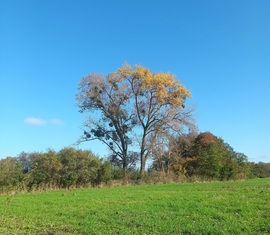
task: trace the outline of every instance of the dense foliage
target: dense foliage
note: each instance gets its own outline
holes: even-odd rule
[[[111,166],[109,162],[104,161],[93,154],[91,151],[79,150],[72,148],[65,148],[58,152],[51,150],[44,153],[27,153],[23,152],[17,157],[10,157],[0,160],[0,189],[5,190],[14,189],[25,190],[29,191],[34,190],[58,188],[83,187],[94,186],[103,182],[107,182],[113,178]]]
[[[159,154],[155,157],[153,167],[157,170],[161,170],[167,173],[172,172],[178,175],[194,176],[194,175],[209,179],[222,180],[244,179],[251,176],[251,165],[248,161],[248,158],[244,154],[235,152],[232,147],[221,139],[209,132],[205,132],[195,136],[189,135],[180,136],[177,138],[171,140],[170,148],[161,155]]]
[[[152,162],[143,178],[141,176],[136,165],[128,170],[128,176],[124,174],[123,170],[121,165],[117,165],[113,159],[104,160],[95,155],[90,151],[80,150],[72,148],[64,148],[58,152],[49,149],[46,153],[27,153],[23,152],[16,157],[9,157],[0,160],[0,192],[4,192],[12,190],[28,191],[67,188],[94,187],[101,184],[124,183],[128,182],[135,184],[143,182],[152,183],[179,181],[206,180],[222,180],[222,181],[252,178],[261,178],[270,177],[270,163],[258,163],[248,162],[247,156],[241,153],[237,153],[226,143],[221,139],[209,132],[205,132],[194,136],[190,135],[182,135],[175,139],[171,139],[168,149],[153,156]]]

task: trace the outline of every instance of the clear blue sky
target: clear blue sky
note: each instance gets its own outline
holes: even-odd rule
[[[196,105],[197,121],[200,131],[209,131],[225,140],[237,151],[245,153],[251,161],[259,161],[270,162],[270,36],[270,0],[216,0],[208,1],[188,0],[106,0],[87,1],[23,0],[0,0],[0,158],[8,156],[16,156],[21,152],[44,151],[48,148],[59,150],[76,142],[81,134],[82,123],[84,119],[76,106],[75,95],[77,91],[77,85],[82,76],[95,72],[104,74],[114,71],[126,62],[132,65],[139,64],[147,67],[156,72],[172,72],[194,94],[189,103]],[[88,148],[102,156],[107,148],[94,143],[88,143],[79,146],[84,149]]]

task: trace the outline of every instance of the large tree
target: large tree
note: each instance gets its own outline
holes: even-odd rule
[[[85,124],[85,140],[92,140],[97,139],[101,141],[109,147],[115,155],[119,157],[123,162],[123,168],[125,169],[127,165],[128,153],[128,147],[132,144],[138,148],[138,152],[140,156],[140,173],[144,174],[147,159],[151,156],[156,146],[158,138],[164,134],[184,131],[192,126],[193,122],[191,112],[192,111],[184,109],[186,98],[191,96],[190,92],[170,73],[153,73],[148,69],[141,66],[136,66],[132,67],[126,64],[117,71],[106,76],[102,76],[97,74],[92,74],[82,79],[79,85],[80,89],[78,96],[79,106],[82,111],[96,111],[96,113],[91,113],[90,117]]]

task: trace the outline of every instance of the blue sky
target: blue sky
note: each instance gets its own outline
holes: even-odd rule
[[[44,151],[48,148],[59,150],[76,142],[81,134],[81,129],[84,118],[77,110],[75,98],[78,83],[81,77],[93,72],[105,74],[114,71],[125,63],[142,65],[156,72],[171,72],[194,94],[188,104],[196,106],[197,123],[200,131],[209,131],[222,138],[237,151],[245,153],[251,161],[259,161],[270,162],[269,136],[270,132],[270,91],[270,0],[224,0],[214,1],[144,0],[54,1],[50,0],[30,1],[0,0],[0,107],[1,111],[0,124],[0,158],[8,156],[16,156],[21,152]],[[106,154],[106,146],[88,142],[78,147],[90,150],[101,155]]]

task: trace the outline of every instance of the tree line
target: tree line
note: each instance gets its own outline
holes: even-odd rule
[[[27,153],[23,152],[17,157],[9,157],[0,160],[0,188],[5,189],[16,189],[26,191],[39,190],[53,188],[59,188],[82,187],[95,186],[103,182],[107,182],[113,178],[112,173],[111,165],[108,161],[104,161],[90,151],[83,150],[79,150],[72,148],[64,148],[58,152],[50,149],[47,152],[41,153],[36,152],[32,153]]]
[[[254,176],[251,171],[252,167],[251,163],[248,162],[248,158],[245,154],[236,152],[230,145],[224,142],[225,141],[209,132],[205,132],[197,135],[183,135],[171,140],[168,148],[164,151],[163,149],[159,149],[157,154],[154,159],[153,166],[155,170],[167,172],[172,172],[177,175],[194,176],[198,176],[202,178],[217,180],[236,180],[249,178]]]
[[[50,149],[42,153],[35,152],[31,153],[22,152],[16,157],[7,157],[0,160],[0,192],[5,192],[11,190],[30,191],[52,189],[90,187],[95,187],[101,185],[110,185],[114,182],[137,184],[139,178],[141,182],[153,182],[157,183],[164,182],[164,178],[172,181],[207,180],[235,180],[261,177],[270,177],[270,163],[258,162],[260,163],[249,162],[247,157],[244,154],[235,152],[232,147],[221,139],[209,132],[205,132],[194,136],[184,135],[172,140],[169,147],[153,157],[151,164],[149,164],[144,176],[140,177],[140,172],[135,164],[130,164],[128,168],[124,171],[123,167],[115,159],[111,157],[103,159],[87,150],[81,150],[68,147],[64,148],[57,152]]]

